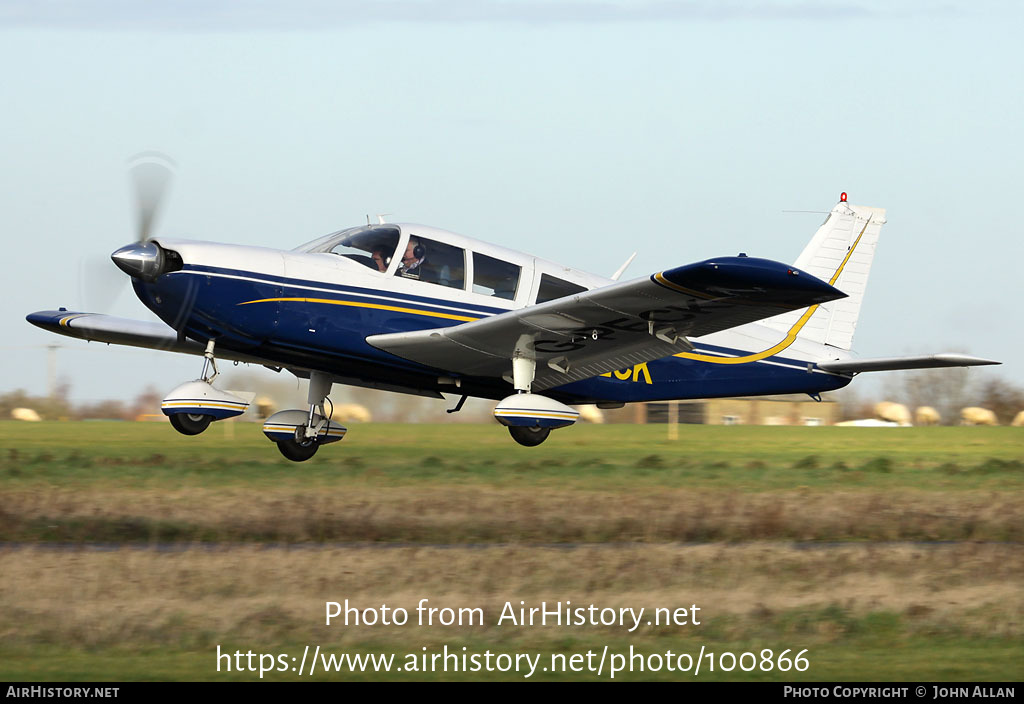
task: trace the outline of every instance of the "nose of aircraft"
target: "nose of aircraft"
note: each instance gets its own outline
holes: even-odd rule
[[[140,278],[147,281],[153,281],[162,272],[164,265],[164,252],[155,242],[148,241],[144,242],[137,242],[121,247],[111,254],[112,261],[124,272],[135,278]]]

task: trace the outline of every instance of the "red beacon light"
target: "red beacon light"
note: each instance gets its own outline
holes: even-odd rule
[[[842,192],[840,198],[840,202],[847,202],[847,194],[846,192]]]

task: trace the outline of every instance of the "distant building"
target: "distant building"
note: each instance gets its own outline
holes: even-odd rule
[[[833,425],[839,418],[839,407],[835,401],[824,399],[818,402],[803,394],[678,401],[678,422],[692,424],[731,425],[801,425],[808,426]],[[634,403],[634,423],[665,423],[669,421],[669,402]]]

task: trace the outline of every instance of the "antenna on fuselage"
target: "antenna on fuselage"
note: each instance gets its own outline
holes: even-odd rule
[[[635,250],[620,267],[611,277],[612,280],[618,280],[637,255]]]

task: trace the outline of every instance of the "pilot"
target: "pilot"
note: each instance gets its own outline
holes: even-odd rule
[[[426,260],[426,252],[424,246],[414,237],[410,237],[400,265],[396,273],[398,275],[411,278],[419,278],[421,274],[421,268]]]
[[[389,263],[389,260],[383,249],[378,248],[373,250],[371,256],[379,272],[386,272]]]

